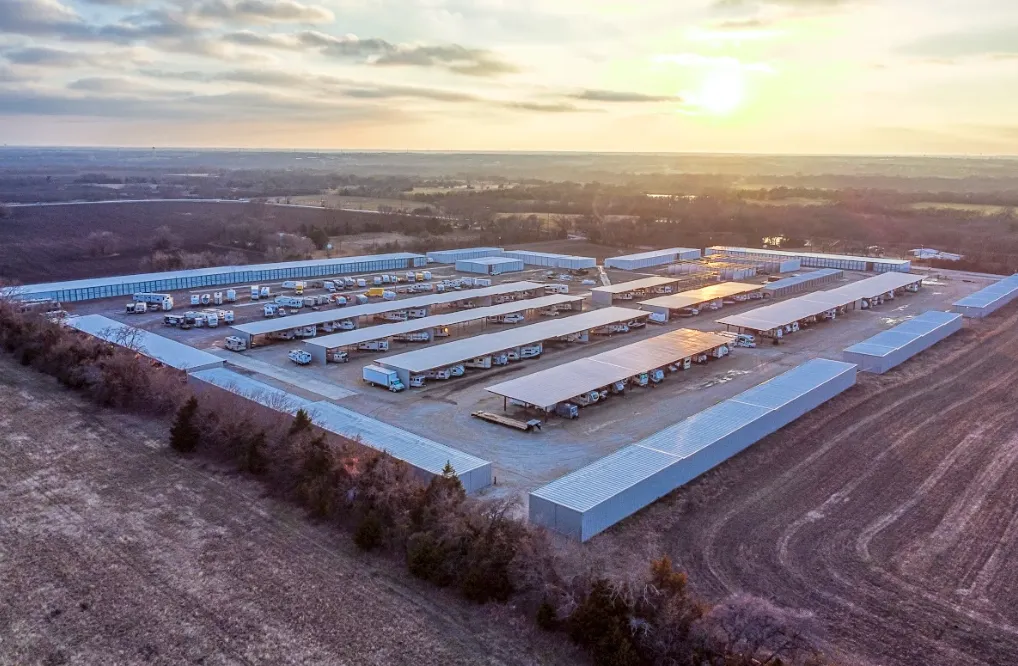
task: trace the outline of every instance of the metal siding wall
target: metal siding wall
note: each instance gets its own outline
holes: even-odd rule
[[[671,479],[674,464],[644,479],[586,512],[582,515],[581,541],[586,541],[615,524],[639,511],[675,489]]]
[[[612,294],[608,292],[596,291],[591,291],[592,300],[592,304],[596,306],[611,306],[613,301]]]

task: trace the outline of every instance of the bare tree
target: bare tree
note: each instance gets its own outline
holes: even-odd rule
[[[746,594],[736,594],[714,607],[698,625],[703,642],[716,654],[737,655],[749,662],[762,665],[814,663],[820,653],[810,640],[811,626],[811,616],[780,608],[765,599]]]
[[[167,225],[163,225],[154,230],[152,245],[153,250],[169,251],[178,248],[180,244],[180,240]]]
[[[116,252],[120,245],[120,238],[115,234],[109,231],[102,230],[89,233],[86,239],[86,246],[91,256],[107,256]]]

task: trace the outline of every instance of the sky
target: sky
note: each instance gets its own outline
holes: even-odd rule
[[[328,149],[715,152],[799,154],[1018,155],[1018,2],[1011,0],[443,0],[0,0],[0,143],[11,145],[159,146]]]

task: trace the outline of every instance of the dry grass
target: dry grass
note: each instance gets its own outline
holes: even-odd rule
[[[351,196],[343,196],[333,193],[326,193],[317,195],[295,196],[289,198],[290,203],[295,204],[318,206],[329,208],[376,211],[383,208],[412,210],[427,205],[420,202],[409,200]]]
[[[946,210],[952,210],[981,213],[985,215],[994,215],[1004,213],[1008,211],[1010,207],[1004,206],[981,204],[954,203],[920,202],[909,205],[908,208],[915,210],[929,210],[933,209]]]

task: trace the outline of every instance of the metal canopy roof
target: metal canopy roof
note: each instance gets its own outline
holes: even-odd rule
[[[548,307],[557,304],[581,302],[585,297],[557,294],[492,306],[433,316],[389,324],[368,327],[304,340],[305,345],[330,349],[357,344],[368,341],[391,337],[397,335],[422,331],[430,328],[454,325],[501,315]]]
[[[762,287],[766,290],[777,290],[798,285],[820,279],[837,275],[843,274],[843,269],[836,269],[824,268],[814,270],[767,283]]]
[[[144,330],[127,325],[101,315],[96,314],[68,318],[66,322],[69,326],[93,336],[132,349],[167,366],[183,371],[221,366],[225,363],[224,359],[184,344]]]
[[[1004,299],[1018,291],[1018,274],[1016,274],[998,281],[953,303],[953,306],[973,308],[984,308],[992,304],[998,300]]]
[[[682,277],[648,277],[627,282],[593,288],[590,292],[596,292],[616,294],[623,293],[665,285],[674,284],[683,279]]]
[[[879,333],[861,342],[846,348],[845,352],[877,357],[885,357],[944,326],[948,325],[962,318],[961,314],[933,311],[928,311],[890,329]]]
[[[551,407],[582,393],[600,388],[643,372],[663,367],[678,360],[708,351],[730,342],[729,338],[715,334],[689,329],[679,329],[674,331],[590,357],[581,359],[488,387],[487,391],[543,408]]]
[[[598,310],[524,326],[504,331],[468,338],[409,352],[377,359],[376,362],[386,367],[402,369],[411,372],[420,372],[440,368],[505,350],[564,336],[607,325],[629,321],[638,318],[645,318],[651,314],[618,307],[609,307]]]
[[[734,315],[717,320],[721,324],[759,331],[768,331],[840,307],[846,306],[860,300],[876,297],[896,289],[921,282],[922,276],[904,273],[888,272],[831,290],[816,292],[771,305],[761,307],[742,314]]]
[[[191,373],[192,377],[239,395],[273,410],[295,415],[298,410],[303,409],[310,415],[312,410],[313,402],[291,393],[264,383],[247,376],[225,368],[214,368]]]
[[[489,296],[543,289],[543,284],[523,281],[497,285],[485,288],[433,294],[401,300],[385,301],[341,308],[332,308],[325,310],[238,325],[232,328],[250,335],[260,335],[345,319],[440,304],[445,304]]]
[[[640,307],[644,305],[677,309],[685,308],[712,301],[721,298],[729,298],[733,296],[760,290],[765,285],[737,282],[725,282],[675,294],[662,296],[639,302]]]
[[[211,275],[217,275],[236,272],[254,272],[313,266],[337,266],[368,261],[382,261],[392,259],[409,259],[420,258],[425,255],[401,252],[397,253],[344,257],[339,258],[263,264],[224,266],[154,273],[126,275],[27,285],[17,287],[18,295],[26,295],[55,291],[99,287],[118,284],[128,284]]]
[[[911,262],[907,259],[899,259],[881,258],[851,255],[843,255],[823,253],[801,252],[755,248],[722,246],[711,246],[713,250],[721,252],[729,251],[750,254],[768,255],[777,257],[802,258],[814,258],[834,260],[866,262],[875,264],[900,265]]]
[[[671,256],[694,252],[699,253],[699,249],[680,247],[671,248],[648,251],[637,253],[606,258],[605,262],[617,260],[630,261]]]
[[[522,263],[521,260],[508,257],[492,256],[482,257],[466,258],[457,260],[457,264],[459,261],[487,265],[493,265],[516,264]]]

